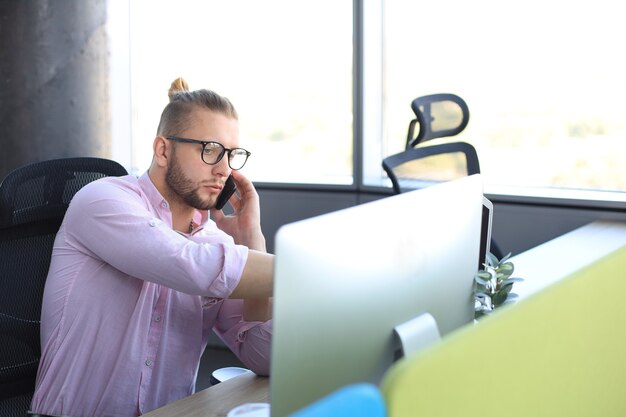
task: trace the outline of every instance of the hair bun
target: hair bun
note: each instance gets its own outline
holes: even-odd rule
[[[177,94],[183,92],[187,92],[189,91],[189,87],[186,81],[181,77],[178,78],[172,82],[170,88],[168,92],[168,96],[170,100]]]

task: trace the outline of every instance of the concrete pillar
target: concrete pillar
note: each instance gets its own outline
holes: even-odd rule
[[[110,124],[107,40],[105,26],[107,18],[106,0],[0,0],[0,180],[14,168],[33,162],[55,158],[78,156],[93,156],[110,157]]]

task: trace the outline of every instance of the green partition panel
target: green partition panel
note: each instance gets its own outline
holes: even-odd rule
[[[386,374],[382,386],[390,417],[445,416],[498,416],[626,416],[626,245],[620,249],[540,292],[455,333],[429,349],[399,362]]]

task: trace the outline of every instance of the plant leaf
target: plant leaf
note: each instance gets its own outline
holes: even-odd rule
[[[492,301],[495,307],[497,307],[499,306],[506,300],[508,293],[504,291],[501,291],[497,293],[492,297]]]
[[[474,278],[476,283],[474,287],[475,303],[475,319],[491,313],[498,307],[504,304],[513,304],[519,295],[511,292],[514,283],[524,281],[524,279],[511,276],[515,269],[513,262],[507,261],[511,256],[510,252],[499,261],[493,253],[489,252],[485,263],[483,264],[485,269],[478,271]]]
[[[512,284],[516,282],[520,282],[524,280],[520,278],[509,278],[507,279],[502,281],[501,284],[502,285],[506,285],[510,283]]]
[[[498,281],[502,281],[509,277],[508,276],[507,274],[498,273],[496,274],[496,278]]]
[[[513,263],[509,262],[505,262],[507,263],[501,263],[501,264],[497,269],[498,272],[505,274],[509,276],[513,273],[514,269],[514,267]]]
[[[488,293],[489,291],[486,286],[481,285],[477,285],[474,290],[475,292],[475,294],[479,294]]]
[[[508,253],[508,254],[503,257],[500,261],[500,263],[505,263],[511,256],[511,252]]]
[[[487,255],[487,264],[490,266],[494,267],[498,265],[498,259],[495,255],[490,252],[488,252]]]
[[[490,281],[483,281],[477,278],[476,280],[476,284],[475,286],[477,291],[484,290],[484,292],[487,292],[488,282]]]
[[[476,277],[480,278],[484,280],[490,280],[492,277],[490,273],[485,271],[479,271],[476,275]]]

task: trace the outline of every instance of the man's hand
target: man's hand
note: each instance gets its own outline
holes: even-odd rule
[[[260,225],[260,211],[259,196],[251,181],[238,171],[232,171],[232,177],[237,187],[237,192],[232,195],[229,201],[234,211],[231,215],[224,215],[223,210],[211,209],[211,215],[219,229],[232,236],[236,243],[244,245],[251,249],[254,249],[262,252],[266,251],[265,239],[262,233]]]

